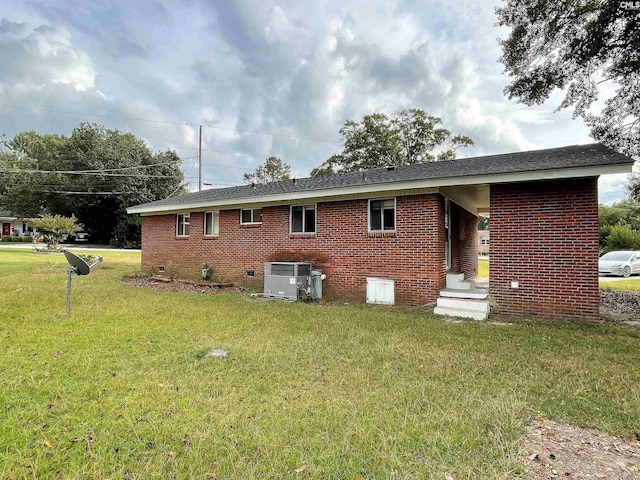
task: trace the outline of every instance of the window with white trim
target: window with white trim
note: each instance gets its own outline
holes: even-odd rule
[[[254,209],[242,209],[241,213],[240,224],[249,224],[262,223],[262,209],[258,208]]]
[[[291,233],[316,233],[316,205],[303,205],[299,206],[290,206],[290,229]]]
[[[217,236],[219,233],[219,212],[215,211],[211,211],[207,212],[204,212],[204,236]]]
[[[369,231],[373,232],[384,231],[395,231],[395,216],[396,204],[395,199],[369,200]]]
[[[187,237],[189,234],[189,224],[190,214],[176,214],[176,237]]]

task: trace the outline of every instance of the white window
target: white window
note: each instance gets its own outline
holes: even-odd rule
[[[304,205],[302,206],[291,206],[290,213],[290,228],[291,233],[316,233],[316,205]]]
[[[176,236],[181,237],[185,237],[189,235],[189,218],[190,218],[189,214],[177,214],[176,219]]]
[[[210,211],[204,213],[204,236],[217,236],[219,233],[219,212]]]
[[[385,199],[383,200],[369,200],[369,229],[371,232],[384,231],[395,231],[395,199]]]
[[[481,244],[484,245],[489,245],[489,239],[481,239]]]
[[[241,217],[240,222],[241,224],[262,223],[262,210],[258,208],[259,209],[241,209]]]

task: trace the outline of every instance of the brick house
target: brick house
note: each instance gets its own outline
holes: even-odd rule
[[[435,301],[447,284],[447,272],[458,272],[471,279],[476,275],[478,251],[477,214],[488,213],[491,219],[491,264],[489,293],[494,311],[509,314],[534,315],[558,319],[598,320],[599,312],[598,271],[598,214],[597,177],[602,174],[630,172],[634,161],[599,144],[592,144],[381,169],[203,191],[131,207],[128,212],[142,215],[142,267],[143,271],[194,278],[200,276],[202,263],[211,267],[215,279],[261,287],[263,264],[267,261],[310,261],[328,275],[324,287],[326,296],[364,301],[368,277],[393,279],[396,302],[421,306]],[[528,233],[534,229],[540,233],[533,240]]]
[[[490,247],[490,230],[478,230],[478,251],[479,255],[489,255]]]
[[[8,236],[24,236],[32,234],[32,230],[28,225],[26,221],[20,218],[9,211],[0,211],[0,238]]]

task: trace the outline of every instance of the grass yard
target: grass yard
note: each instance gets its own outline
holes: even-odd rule
[[[62,256],[35,255],[27,251],[0,249],[0,411],[0,478],[326,478],[345,479],[414,478],[497,479],[519,475],[525,424],[539,415],[630,437],[640,433],[640,336],[638,330],[580,325],[496,325],[472,322],[446,323],[423,309],[358,305],[289,303],[250,298],[240,295],[207,295],[161,292],[123,285],[117,279],[139,270],[139,254],[104,252],[105,263],[74,282],[72,316],[65,317],[66,262]],[[213,347],[229,351],[225,361],[205,356]]]
[[[601,289],[614,290],[619,291],[640,292],[640,276],[635,276],[627,279],[617,280],[614,281],[600,280],[599,284]]]
[[[480,277],[489,277],[489,264],[490,260],[485,258],[479,258],[478,263],[478,271],[477,276]]]

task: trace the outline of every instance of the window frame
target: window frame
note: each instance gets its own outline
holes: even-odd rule
[[[175,236],[178,238],[185,238],[189,237],[189,228],[184,228],[190,226],[190,213],[178,213],[176,215]],[[181,224],[182,226],[182,234],[179,233]],[[182,216],[182,223],[180,220]]]
[[[376,198],[368,200],[368,207],[367,224],[369,233],[392,233],[396,232],[397,226],[397,204],[396,197],[387,197],[385,198]],[[378,201],[383,202],[393,200],[393,220],[394,224],[393,229],[384,229],[384,209],[385,211],[384,204],[381,209],[381,230],[376,230],[372,229],[372,211],[371,207],[372,203]]]
[[[260,225],[263,223],[262,220],[262,210],[264,210],[260,207],[261,208],[246,208],[240,209],[240,224],[243,225]],[[243,212],[246,211],[251,211],[251,221],[249,222],[244,222],[243,219]],[[260,221],[254,221],[254,213],[256,210],[260,210]]]
[[[209,211],[205,211],[203,215],[203,237],[217,237],[219,234],[219,211],[213,210]],[[211,225],[212,229],[211,233],[207,233],[207,215],[211,213]]]
[[[313,235],[317,233],[317,203],[312,204],[290,205],[289,220],[290,230],[290,234],[295,235]],[[293,208],[302,208],[302,231],[293,231]],[[314,215],[314,231],[305,231],[306,223],[306,219],[305,212],[308,207],[313,207]]]

